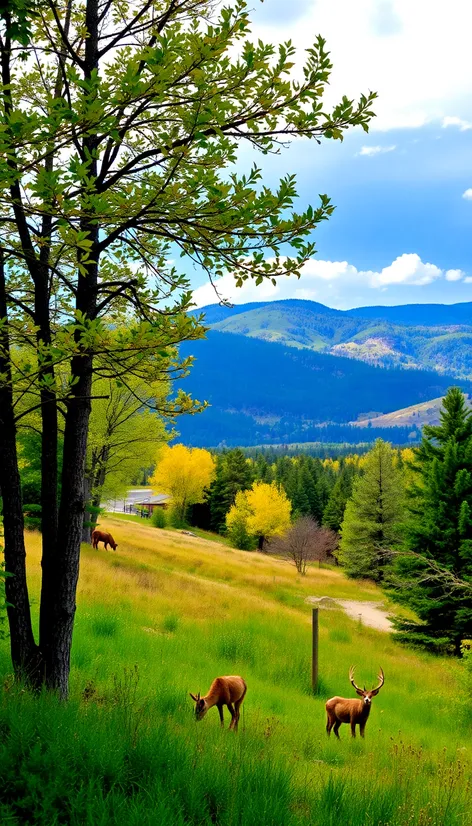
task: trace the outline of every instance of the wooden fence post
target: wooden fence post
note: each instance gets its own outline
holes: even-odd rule
[[[318,687],[318,614],[319,608],[313,608],[312,611],[312,686],[313,692],[316,692]]]

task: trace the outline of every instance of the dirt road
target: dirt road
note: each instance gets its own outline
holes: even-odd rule
[[[365,601],[350,600],[310,597],[307,600],[310,604],[317,605],[322,608],[342,608],[348,616],[355,620],[359,620],[365,625],[387,633],[394,629],[391,621],[388,619],[389,613],[383,608],[381,603],[377,603]]]

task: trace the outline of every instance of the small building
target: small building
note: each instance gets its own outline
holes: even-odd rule
[[[141,512],[143,516],[146,511],[148,516],[152,515],[154,509],[159,508],[166,509],[170,503],[170,495],[162,493],[160,494],[150,495],[142,499],[142,501],[137,501],[133,502],[133,507],[137,512]]]

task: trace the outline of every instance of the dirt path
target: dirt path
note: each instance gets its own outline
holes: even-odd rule
[[[359,620],[365,625],[387,633],[394,629],[391,622],[388,618],[389,614],[382,606],[382,603],[363,601],[325,598],[309,597],[307,600],[310,604],[317,605],[321,608],[342,608],[349,617],[355,620]]]

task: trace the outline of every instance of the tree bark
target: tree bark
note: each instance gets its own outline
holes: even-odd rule
[[[0,487],[3,499],[4,545],[5,569],[8,574],[5,584],[10,635],[10,643],[12,662],[16,676],[33,683],[37,682],[40,671],[40,655],[33,636],[26,572],[26,553],[24,541],[24,522],[22,504],[21,486],[16,447],[16,430],[14,416],[7,309],[3,252],[0,251],[0,370],[4,380],[0,383]]]
[[[79,572],[80,550],[85,510],[84,481],[88,428],[91,406],[93,355],[81,343],[81,331],[76,329],[75,340],[80,352],[71,361],[72,392],[67,402],[65,422],[61,496],[58,519],[58,541],[61,545],[54,568],[47,571],[53,600],[42,630],[40,645],[45,662],[47,687],[57,691],[64,700],[68,696],[71,646],[76,606],[76,594]],[[76,308],[82,318],[94,320],[96,313],[99,255],[99,224],[95,219],[89,198],[89,182],[97,179],[97,139],[95,135],[86,134],[83,140],[83,156],[88,159],[87,182],[83,185],[88,194],[82,205],[83,216],[80,222],[80,230],[92,242],[88,257],[81,256],[85,272],[78,275],[76,299]],[[98,70],[98,37],[99,17],[97,0],[87,0],[85,18],[87,37],[85,41],[84,78],[89,81],[93,72]]]
[[[84,477],[84,518],[82,528],[82,543],[91,544],[91,537],[92,529],[91,524],[93,521],[93,515],[87,509],[87,504],[91,503],[92,479],[92,473],[90,470],[86,470]]]

